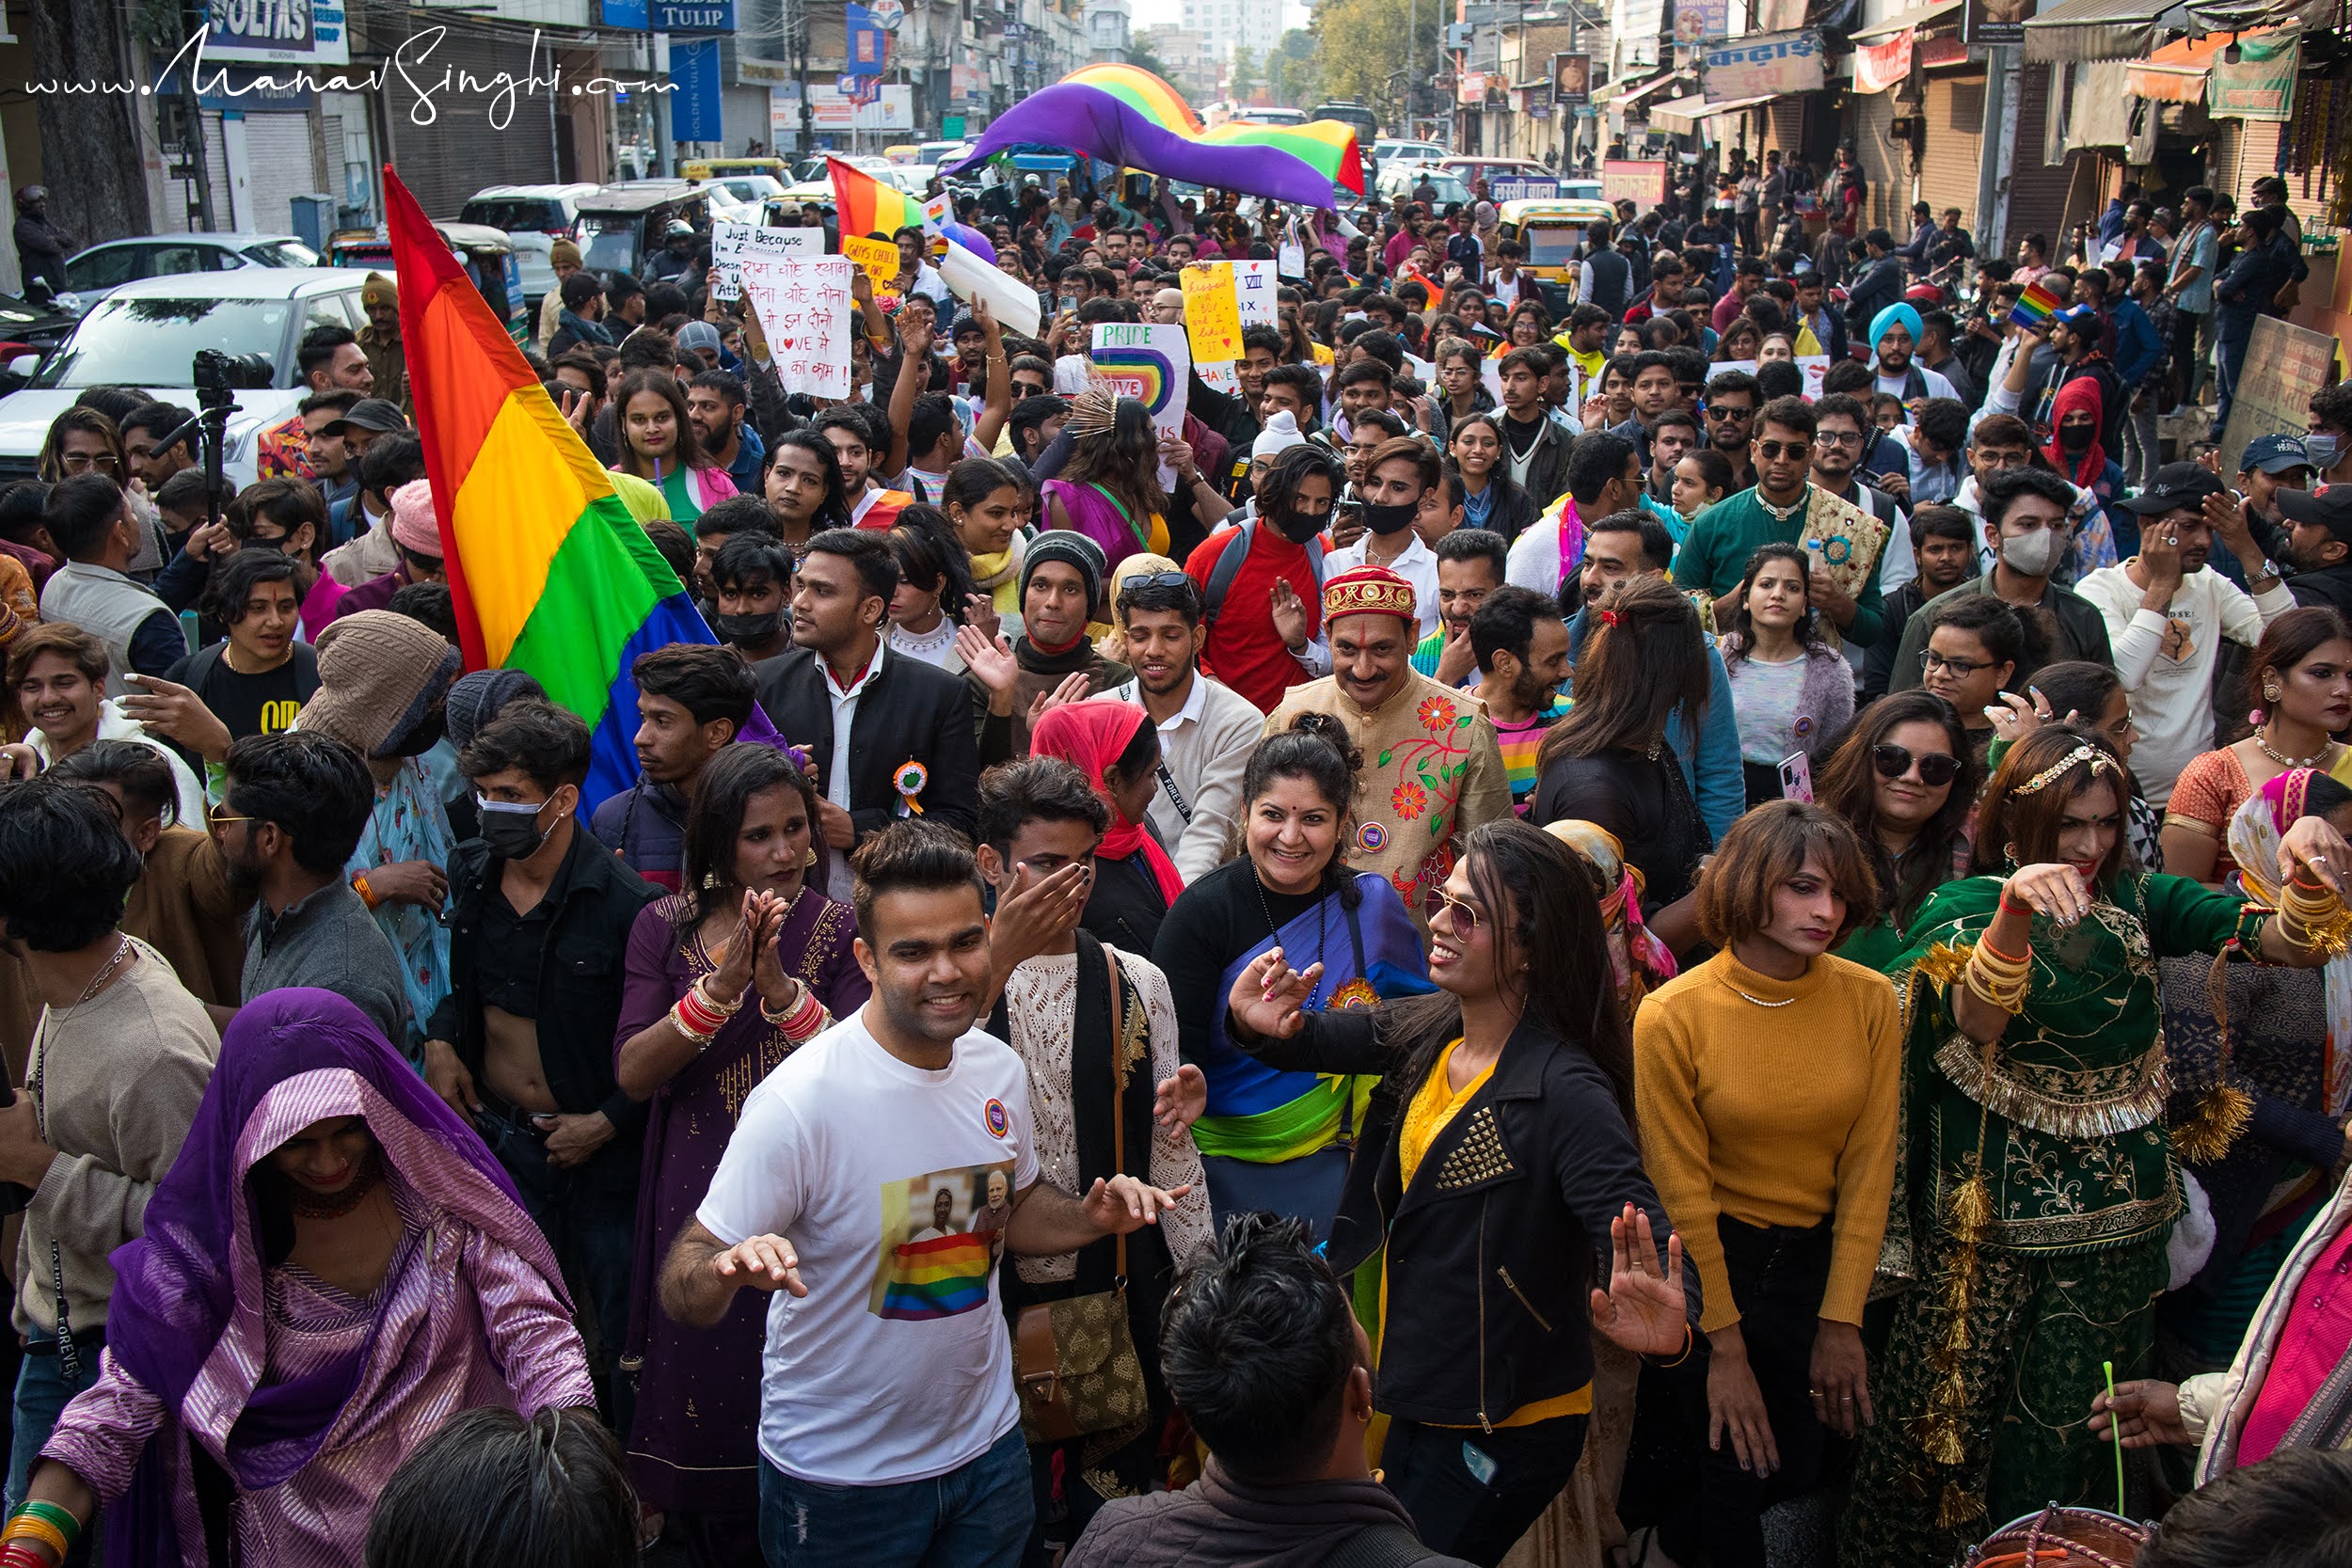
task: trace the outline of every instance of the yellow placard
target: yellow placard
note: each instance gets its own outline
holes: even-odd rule
[[[1189,345],[1196,364],[1232,361],[1242,358],[1242,328],[1237,293],[1231,266],[1217,262],[1194,262],[1184,267],[1181,275]]]
[[[899,253],[895,242],[845,234],[840,237],[840,254],[858,262],[870,280],[878,295],[888,291],[899,269]]]

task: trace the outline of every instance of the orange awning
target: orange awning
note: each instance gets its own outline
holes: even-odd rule
[[[2150,55],[2126,67],[2126,91],[2149,102],[2191,103],[2204,101],[2209,70],[2228,45],[2265,35],[2262,33],[2233,34],[2222,32],[2178,40],[2153,52]]]

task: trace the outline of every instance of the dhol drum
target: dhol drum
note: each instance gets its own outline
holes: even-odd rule
[[[2103,1511],[2052,1505],[2033,1514],[2018,1518],[1995,1531],[1967,1556],[1965,1568],[2129,1568],[2153,1534],[2151,1528]]]

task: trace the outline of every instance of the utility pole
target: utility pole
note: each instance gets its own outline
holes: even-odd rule
[[[815,152],[813,126],[813,103],[810,80],[810,28],[805,0],[787,0],[794,41],[797,48],[797,66],[800,82],[800,150],[804,157]]]
[[[1417,55],[1418,0],[1408,0],[1407,63],[1404,87],[1404,139],[1416,139],[1414,114]]]

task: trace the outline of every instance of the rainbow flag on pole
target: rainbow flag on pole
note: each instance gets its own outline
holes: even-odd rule
[[[838,233],[864,238],[878,233],[889,239],[902,227],[920,227],[924,219],[920,201],[836,158],[827,158],[829,169],[835,195]]]
[[[626,509],[604,470],[541,387],[517,347],[391,168],[385,167],[385,190],[407,368],[467,668],[510,667],[532,673],[553,700],[580,715],[592,729],[593,750],[583,812],[634,783],[640,771],[632,741],[638,723],[631,664],[639,654],[673,642],[715,642],[685,589]],[[744,737],[772,740],[775,731],[755,709]]]

